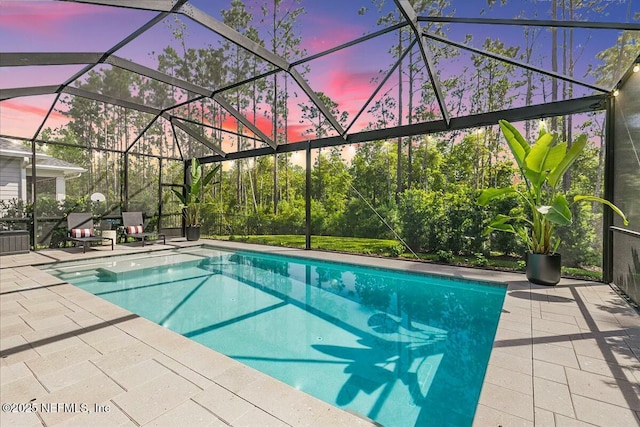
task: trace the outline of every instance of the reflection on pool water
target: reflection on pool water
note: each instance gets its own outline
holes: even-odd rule
[[[506,289],[501,286],[343,264],[246,252],[231,252],[208,247],[202,247],[139,256],[117,257],[96,261],[57,264],[46,267],[48,272],[116,304],[341,408],[362,414],[386,426],[470,426],[472,422]]]

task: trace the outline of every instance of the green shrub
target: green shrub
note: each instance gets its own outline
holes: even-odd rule
[[[481,253],[475,253],[475,260],[473,261],[473,265],[481,267],[489,265],[488,264],[488,259]]]
[[[388,248],[387,252],[390,256],[394,257],[398,257],[404,253],[404,247],[401,245],[393,245]]]
[[[440,262],[448,263],[452,263],[454,260],[454,254],[450,251],[443,250],[439,250],[436,254],[436,260]]]

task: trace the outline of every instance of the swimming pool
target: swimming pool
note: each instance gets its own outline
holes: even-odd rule
[[[505,294],[506,287],[450,279],[292,257],[259,254],[254,252],[231,252],[210,247],[201,247],[158,253],[52,265],[45,268],[48,272],[71,283],[341,408],[362,414],[386,426],[471,425]]]

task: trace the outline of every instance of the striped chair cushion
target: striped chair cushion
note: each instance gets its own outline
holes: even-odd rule
[[[143,233],[143,226],[141,225],[137,225],[139,226],[128,226],[127,229],[127,233],[130,234],[134,234]]]
[[[71,232],[71,236],[75,238],[92,237],[93,235],[92,230],[88,228],[81,229],[77,228],[79,229],[72,229]]]

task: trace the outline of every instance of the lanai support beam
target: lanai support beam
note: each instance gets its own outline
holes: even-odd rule
[[[140,104],[101,94],[96,93],[73,87],[66,87],[61,91],[64,93],[106,103],[154,115],[158,115],[163,112],[159,109]]]
[[[411,27],[418,42],[420,47],[420,51],[433,87],[442,116],[447,126],[450,124],[450,115],[448,110],[446,104],[439,79],[435,70],[435,64],[430,50],[426,43],[425,39],[422,34],[422,30],[415,11],[408,0],[395,0],[396,5]]]
[[[569,28],[601,29],[618,30],[640,31],[640,24],[636,23],[612,22],[602,22],[551,20],[510,19],[480,18],[469,18],[441,16],[418,16],[418,21],[423,22],[446,23],[469,24],[504,25],[517,26],[531,26],[546,27]]]
[[[423,34],[428,38],[466,50],[504,62],[513,65],[524,68],[528,70],[540,73],[545,75],[592,89],[604,93],[609,92],[609,89],[583,81],[555,72],[546,70],[530,65],[525,62],[477,48],[465,45],[465,44],[456,42],[428,31],[424,31]]]
[[[335,136],[310,141],[312,149],[322,148],[402,137],[421,135],[486,126],[496,125],[499,119],[503,119],[513,122],[545,118],[564,115],[606,110],[607,95],[595,95],[587,97],[492,112],[462,117],[453,117],[449,126],[442,120],[414,124],[354,133],[349,135],[346,141],[341,137]],[[258,148],[239,152],[228,153],[226,157],[216,156],[203,157],[199,159],[202,163],[218,162],[225,160],[234,160],[266,155],[273,152],[267,148]],[[307,140],[278,146],[278,153],[294,152],[305,150],[307,146]]]
[[[47,52],[9,52],[0,54],[0,67],[38,66],[53,65],[85,64],[96,63],[102,57],[103,53],[79,53],[57,52],[53,53]]]
[[[50,94],[54,94],[58,92],[59,86],[55,85],[56,86],[46,86],[24,87],[20,88],[0,89],[0,100],[2,101],[18,97],[29,96],[45,95]]]
[[[217,147],[205,138],[200,135],[191,127],[185,123],[183,123],[178,119],[165,113],[163,117],[168,120],[174,125],[186,133],[190,136],[216,153],[220,156],[225,157],[228,155],[218,147]]]
[[[133,1],[129,0],[111,0],[107,1],[103,0],[57,0],[59,1],[63,1],[107,6],[120,7],[132,9],[147,10],[163,12],[170,12],[173,8],[176,2],[173,0],[137,0]]]

